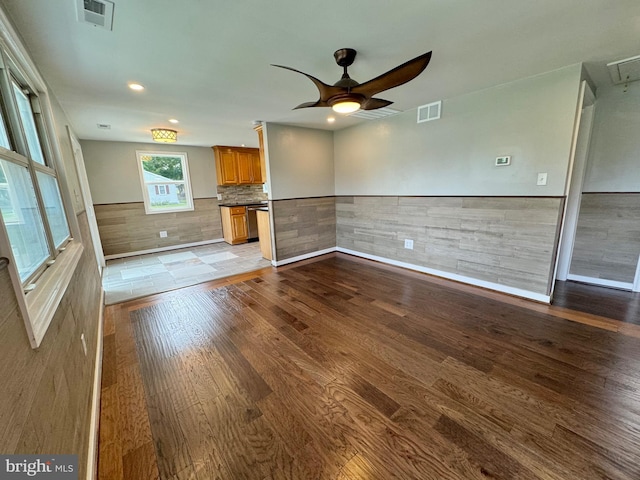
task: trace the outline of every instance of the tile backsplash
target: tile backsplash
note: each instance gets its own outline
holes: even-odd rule
[[[241,185],[237,186],[217,186],[217,193],[222,195],[222,199],[218,202],[225,204],[246,203],[258,202],[267,200],[267,193],[263,192],[263,185]]]

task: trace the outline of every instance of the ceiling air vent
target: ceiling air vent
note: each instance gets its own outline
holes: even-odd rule
[[[439,101],[420,106],[417,111],[417,123],[421,123],[425,122],[439,119],[441,116],[441,109],[442,101]]]
[[[370,120],[381,118],[399,113],[399,111],[391,108],[382,107],[374,110],[358,110],[354,113],[348,114],[348,116]]]
[[[107,0],[76,0],[78,12],[78,21],[89,23],[97,27],[100,27],[108,30],[112,30],[113,22],[114,3]]]
[[[640,56],[633,57],[607,64],[612,80],[614,84],[620,84],[640,80]]]

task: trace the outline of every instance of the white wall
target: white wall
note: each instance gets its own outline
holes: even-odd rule
[[[142,202],[143,196],[137,166],[136,150],[179,152],[187,152],[193,198],[208,198],[215,197],[217,192],[216,187],[217,183],[214,154],[211,148],[123,142],[110,142],[104,141],[82,140],[81,144],[92,196],[94,204]]]
[[[268,123],[265,128],[268,161],[269,183],[269,198],[274,200],[309,197],[330,196],[335,194],[334,185],[333,132],[278,124]]]
[[[604,87],[598,88],[595,109],[595,114],[586,175],[583,191],[588,192],[640,192],[640,82],[631,82],[625,94],[623,85]]]
[[[335,133],[335,195],[404,195],[563,196],[580,83],[581,65],[575,65],[555,71],[443,101],[441,120],[417,124],[415,109],[380,120],[367,122]],[[495,156],[512,155],[511,167],[495,167]],[[548,172],[548,186],[536,186],[537,172]]]

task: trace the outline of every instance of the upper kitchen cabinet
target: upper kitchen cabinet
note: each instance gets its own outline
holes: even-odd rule
[[[261,160],[259,149],[255,148],[220,146],[213,147],[215,157],[218,185],[264,184],[262,173]]]

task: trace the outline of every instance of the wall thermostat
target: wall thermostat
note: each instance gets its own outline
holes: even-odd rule
[[[506,166],[510,165],[511,161],[511,156],[499,156],[501,157],[496,157],[495,165],[498,166]]]

